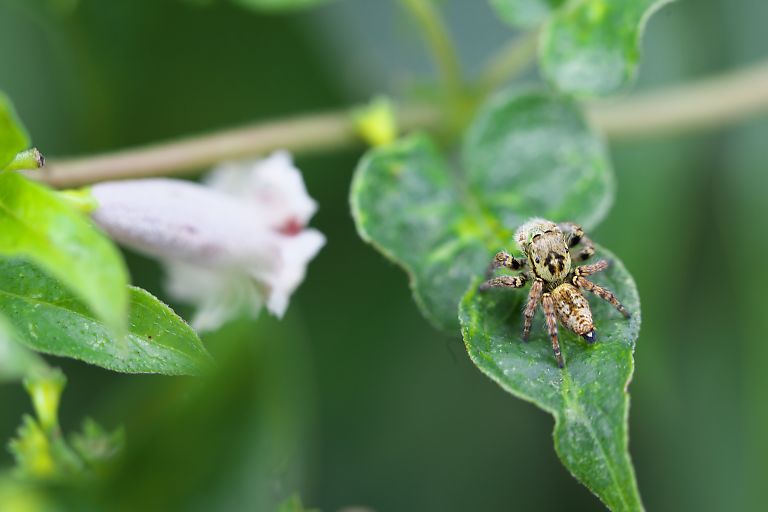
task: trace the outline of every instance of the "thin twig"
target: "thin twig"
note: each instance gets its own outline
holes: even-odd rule
[[[759,115],[768,111],[768,62],[763,62],[743,69],[712,78],[646,93],[638,94],[624,99],[608,100],[590,106],[589,115],[594,124],[613,139],[661,135],[705,129],[729,124],[747,118]]]
[[[462,76],[458,57],[451,37],[440,14],[432,0],[402,0],[400,1],[419,25],[436,64],[441,81],[446,90],[449,100],[453,100],[460,96],[462,87]]]
[[[181,174],[208,167],[223,160],[257,156],[281,148],[297,153],[315,152],[361,145],[348,110],[282,120],[266,122],[252,126],[143,147],[81,158],[53,160],[42,169],[29,174],[55,187],[69,187],[113,179]],[[588,110],[589,118],[611,139],[669,134],[726,125],[768,111],[768,62],[725,75],[677,87],[592,105]],[[438,109],[425,106],[409,106],[400,111],[400,127],[404,131],[423,129],[434,130],[445,122]]]
[[[497,89],[506,82],[510,81],[528,68],[534,59],[538,45],[539,31],[535,30],[519,36],[501,48],[498,53],[490,58],[478,81],[479,87],[484,95]]]
[[[29,177],[36,177],[54,187],[72,187],[107,180],[181,174],[208,167],[222,161],[257,156],[282,148],[297,153],[310,153],[346,147],[363,146],[348,110],[343,110],[281,120],[276,120],[210,134],[185,138],[174,141],[80,158],[52,160],[43,168],[29,173]],[[434,127],[437,123],[438,112],[434,109],[412,105],[399,112],[399,125],[403,132]]]

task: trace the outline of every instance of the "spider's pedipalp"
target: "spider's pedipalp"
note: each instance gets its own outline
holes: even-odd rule
[[[557,322],[553,297],[548,292],[542,295],[542,303],[544,311],[548,332],[551,339],[553,350],[559,367],[564,368],[564,363],[559,344]]]
[[[533,318],[543,290],[543,281],[537,278],[534,281],[529,292],[528,299],[524,312],[524,324],[522,337],[524,341],[527,341],[529,336]]]
[[[521,288],[527,283],[527,276],[524,274],[519,274],[514,276],[501,276],[490,279],[481,284],[479,288],[481,292],[493,288]]]
[[[527,265],[527,260],[524,258],[517,258],[504,251],[500,251],[495,256],[488,268],[486,274],[489,279],[495,270],[502,267],[512,270],[519,270],[523,268]]]
[[[574,276],[574,284],[579,287],[589,291],[613,305],[619,312],[627,318],[629,318],[630,314],[626,309],[619,301],[613,292],[594,283],[581,276]]]

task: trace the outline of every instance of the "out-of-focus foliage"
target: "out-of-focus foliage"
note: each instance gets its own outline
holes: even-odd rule
[[[43,186],[33,183],[15,172],[3,171],[0,175],[0,254],[7,256],[23,257],[37,264],[69,288],[114,332],[119,333],[125,331],[128,297],[126,289],[128,278],[122,258],[114,245],[81,214],[73,210],[70,205]],[[20,280],[12,276],[6,276],[3,284]]]
[[[425,136],[418,135],[371,151],[361,162],[356,172],[351,193],[352,210],[361,236],[409,271],[415,297],[427,317],[440,327],[449,330],[458,328],[457,306],[471,279],[484,271],[492,255],[503,248],[513,250],[512,230],[529,217],[539,215],[559,221],[572,220],[591,228],[602,217],[611,201],[613,190],[610,166],[603,144],[585,123],[578,108],[566,99],[544,92],[505,92],[488,103],[477,116],[467,134],[463,148],[463,174],[453,173],[435,145]]]
[[[130,373],[160,373],[170,375],[199,374],[213,362],[195,332],[167,306],[142,289],[134,287],[124,287],[129,298],[129,322],[127,336],[117,335],[68,290],[54,279],[21,259],[0,259],[0,310],[8,319],[23,344],[35,350],[45,353],[76,358],[112,370]]]
[[[16,335],[13,330],[5,319],[0,316],[0,382],[15,381],[21,380],[25,376],[37,370],[45,367],[45,364],[40,357],[17,342]]]
[[[579,95],[599,95],[615,92],[633,81],[640,58],[640,40],[646,24],[652,13],[671,0],[579,0],[568,2],[560,0],[491,0],[501,18],[516,26],[527,26],[544,22],[541,38],[540,62],[544,75],[560,90]]]
[[[524,343],[520,338],[522,327],[522,310],[527,290],[501,290],[482,293],[477,291],[478,282],[474,283],[462,301],[460,312],[463,334],[469,356],[480,369],[507,391],[520,398],[535,404],[555,417],[554,441],[558,456],[571,473],[598,496],[611,510],[638,511],[643,509],[628,451],[628,384],[633,372],[633,355],[640,324],[640,302],[633,279],[612,253],[599,249],[594,259],[606,259],[612,263],[609,269],[592,277],[594,281],[613,290],[633,315],[629,322],[605,301],[591,301],[599,339],[597,343],[589,346],[579,337],[564,328],[559,330],[565,366],[562,370],[554,363],[550,340],[540,314],[533,327],[530,340]]]
[[[246,7],[257,10],[272,11],[289,11],[312,7],[328,2],[329,0],[233,0],[234,2]]]
[[[11,103],[5,94],[0,91],[0,170],[4,169],[14,158],[19,152],[27,148],[29,144],[29,140],[25,130],[18,119]]]

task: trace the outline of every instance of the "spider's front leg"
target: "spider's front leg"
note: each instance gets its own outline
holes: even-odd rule
[[[579,261],[584,261],[590,258],[595,253],[594,242],[587,236],[579,225],[571,222],[566,222],[558,224],[558,226],[564,235],[568,247],[572,249],[577,245],[582,244],[582,249],[574,255],[574,260]]]
[[[564,363],[560,349],[558,336],[557,321],[553,297],[548,292],[542,295],[542,303],[544,311],[548,332],[551,339],[553,350],[559,367],[563,369]]]
[[[529,336],[532,322],[537,306],[542,294],[543,288],[543,282],[540,278],[536,278],[533,283],[529,292],[528,299],[524,312],[524,324],[522,337],[524,341],[527,341]]]
[[[482,283],[479,288],[480,291],[485,291],[491,288],[520,288],[524,286],[528,279],[527,274],[520,274],[513,276],[501,276],[490,279]]]
[[[626,318],[630,318],[630,314],[626,309],[619,301],[613,292],[596,284],[577,274],[573,279],[573,284],[580,288],[587,290],[595,294],[612,305]],[[584,267],[579,267],[580,269]]]
[[[495,270],[502,267],[512,270],[519,270],[526,266],[527,260],[523,258],[516,258],[504,251],[500,251],[495,256],[491,263],[490,263],[486,273],[487,278],[490,278]]]

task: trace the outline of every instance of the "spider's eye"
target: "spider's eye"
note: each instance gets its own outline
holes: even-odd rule
[[[540,263],[540,257],[537,256],[535,259],[536,264],[537,263]]]

